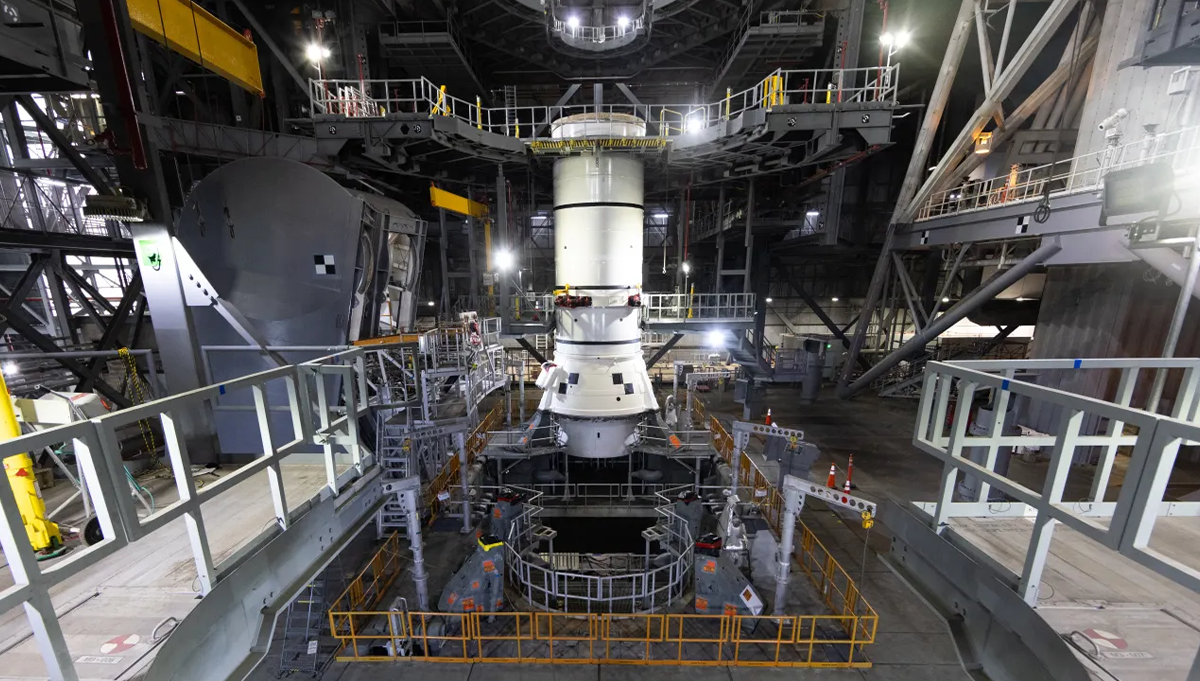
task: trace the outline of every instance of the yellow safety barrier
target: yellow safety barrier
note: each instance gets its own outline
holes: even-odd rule
[[[373,609],[403,568],[398,537],[392,534],[378,554],[334,603],[329,613],[330,631],[341,643],[337,661],[397,661],[397,657],[372,654],[372,647],[412,645],[410,660],[433,662],[459,662],[845,668],[871,667],[863,649],[875,641],[879,616],[860,594],[857,585],[806,525],[797,521],[796,561],[831,614],[771,616],[676,614],[572,613],[514,611],[490,613],[387,612]],[[743,456],[736,466],[740,484],[752,489],[767,522],[779,533],[784,499],[748,456]],[[484,448],[490,430],[499,425],[502,411],[497,405],[468,437],[468,464]],[[725,427],[696,400],[697,416],[707,419],[719,455],[729,463],[734,443]],[[451,460],[432,486],[442,491],[457,483],[458,457]]]
[[[252,40],[224,23],[195,3],[188,0],[128,0],[128,11],[133,28],[201,66],[230,80],[245,89],[260,96],[264,94],[257,49]]]
[[[446,505],[438,496],[443,492],[447,492],[460,483],[461,464],[459,456],[453,456],[429,485],[428,497],[431,509],[430,524],[439,516]],[[466,438],[467,462],[468,467],[473,463],[476,457],[486,446],[490,432],[500,424],[502,416],[502,405],[498,404],[489,412]]]
[[[373,654],[372,647],[413,643],[409,661],[450,662],[711,666],[864,668],[872,666],[863,649],[874,640],[874,627],[854,627],[850,622],[856,618],[836,615],[756,616],[731,615],[516,612],[483,613],[389,612],[382,611],[330,612],[331,631],[341,644],[335,659],[344,662],[398,661],[396,657]]]

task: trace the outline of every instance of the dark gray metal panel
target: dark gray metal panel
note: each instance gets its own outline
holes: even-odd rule
[[[906,232],[895,234],[894,249],[903,250],[957,243],[992,241],[1119,228],[1099,226],[1100,202],[1093,192],[1052,198],[1050,218],[1043,224],[1030,219],[1023,229],[1019,219],[1031,216],[1038,203],[1036,199],[1020,203],[1010,204],[913,223]]]
[[[1017,593],[986,565],[973,560],[955,546],[956,542],[937,535],[908,509],[889,502],[880,507],[880,520],[894,535],[889,561],[911,586],[947,620],[966,668],[981,667],[990,679],[998,681],[1085,681],[1090,678],[1083,666],[1049,624],[1021,600]],[[947,528],[944,535],[952,538],[952,530]]]

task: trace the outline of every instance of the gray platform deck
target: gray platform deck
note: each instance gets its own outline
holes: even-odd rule
[[[71,654],[83,679],[114,679],[124,677],[151,661],[157,642],[152,637],[155,626],[169,617],[183,619],[198,603],[195,566],[182,518],[161,528],[148,537],[109,556],[53,589],[51,593]],[[275,521],[265,470],[241,482],[218,499],[203,505],[203,513],[214,560],[219,563],[239,550]],[[45,679],[47,674],[22,608],[0,614],[0,679]],[[313,495],[326,481],[325,469],[318,464],[281,464],[286,494],[297,502]],[[177,500],[172,480],[157,480],[149,486],[160,507]],[[8,568],[0,569],[0,590],[14,584]],[[55,488],[47,496],[50,502],[67,490]],[[216,480],[209,476],[198,480]]]

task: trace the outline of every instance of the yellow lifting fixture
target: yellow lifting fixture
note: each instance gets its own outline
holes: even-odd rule
[[[12,490],[24,526],[33,548],[39,559],[52,557],[61,554],[64,550],[58,525],[46,519],[46,507],[35,479],[34,462],[28,453],[21,453],[3,458],[5,473]],[[21,435],[20,427],[16,419],[13,403],[3,376],[0,374],[0,441],[8,441]]]
[[[227,25],[191,0],[128,0],[128,11],[133,28],[206,69],[222,76],[254,94],[265,96],[256,45],[249,37]]]

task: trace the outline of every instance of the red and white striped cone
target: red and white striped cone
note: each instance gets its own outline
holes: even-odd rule
[[[826,486],[830,488],[836,489],[836,467],[833,463],[831,465]]]
[[[768,409],[767,413],[765,417],[765,425],[772,425],[772,420],[771,409]]]
[[[847,473],[843,489],[844,493],[849,493],[853,487],[851,480],[853,469],[853,455],[850,454],[847,467]]]

